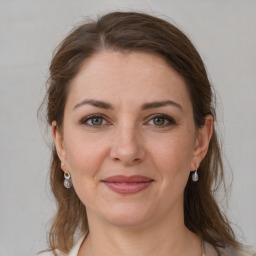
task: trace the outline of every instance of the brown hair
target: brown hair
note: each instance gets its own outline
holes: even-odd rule
[[[138,51],[155,54],[161,57],[185,79],[193,107],[194,120],[197,127],[203,126],[206,114],[211,114],[215,119],[214,102],[214,96],[202,59],[188,38],[176,27],[164,20],[147,14],[132,12],[113,12],[101,17],[96,21],[91,21],[79,26],[70,33],[59,46],[51,63],[50,69],[49,88],[46,96],[47,104],[47,119],[49,124],[56,120],[58,129],[62,128],[64,109],[70,82],[77,74],[82,63],[96,53],[106,49],[125,52]],[[223,167],[220,148],[215,129],[214,128],[207,155],[203,160],[198,170],[200,178],[197,183],[193,183],[190,178],[186,186],[184,194],[184,206],[185,226],[216,248],[230,246],[238,249],[240,245],[236,240],[229,221],[221,211],[214,197],[215,190],[223,180]],[[57,212],[52,224],[49,236],[50,245],[51,249],[59,249],[67,253],[73,245],[75,232],[87,233],[88,229],[85,207],[76,194],[74,189],[66,190],[63,185],[63,174],[55,147],[53,145],[50,177],[52,190],[57,202]]]

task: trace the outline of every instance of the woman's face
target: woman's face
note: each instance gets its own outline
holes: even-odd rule
[[[53,135],[59,156],[64,164],[63,169],[71,173],[73,184],[77,194],[86,207],[89,221],[98,220],[120,226],[130,226],[156,222],[166,218],[183,218],[183,192],[187,182],[190,171],[196,169],[206,153],[210,135],[211,121],[207,121],[209,127],[196,129],[194,123],[192,105],[183,79],[161,58],[151,54],[135,52],[130,54],[110,51],[102,51],[85,62],[77,75],[72,81],[64,112],[63,133],[58,132],[53,122]]]

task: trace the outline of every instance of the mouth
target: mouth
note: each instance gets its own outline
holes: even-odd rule
[[[134,176],[128,176],[118,175],[116,176],[112,176],[107,178],[101,181],[109,188],[109,189],[117,193],[122,194],[134,194],[146,189],[147,188],[155,181],[149,177],[136,175]]]

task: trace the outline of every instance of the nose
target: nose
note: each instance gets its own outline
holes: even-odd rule
[[[118,127],[115,133],[111,149],[110,156],[114,161],[118,161],[123,164],[126,165],[133,165],[142,162],[145,157],[145,152],[142,138],[139,134],[139,133],[135,127],[130,127],[123,125],[122,127]]]

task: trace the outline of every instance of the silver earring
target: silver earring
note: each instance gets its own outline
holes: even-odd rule
[[[193,172],[192,176],[192,180],[193,182],[197,182],[199,179],[199,178],[198,174],[197,169]]]
[[[64,172],[64,186],[69,189],[70,188],[72,187],[72,183],[71,176],[69,172]]]

